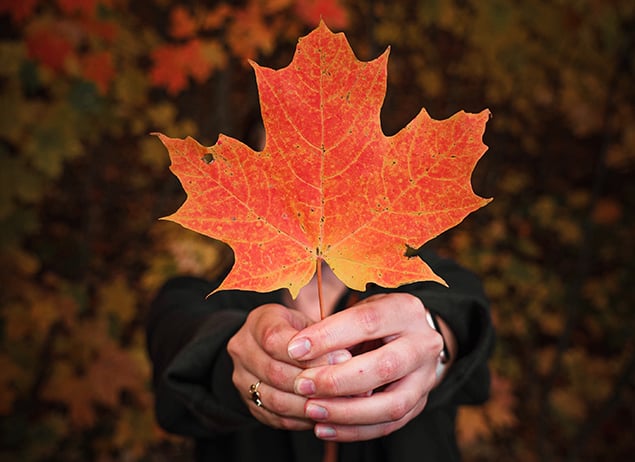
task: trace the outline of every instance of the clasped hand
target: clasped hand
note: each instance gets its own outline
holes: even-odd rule
[[[426,322],[426,310],[419,299],[407,293],[392,293],[373,296],[347,309],[315,322],[300,310],[290,309],[280,304],[267,304],[252,310],[242,328],[229,340],[228,349],[234,365],[232,381],[244,398],[252,414],[260,421],[275,428],[290,430],[307,430],[312,428],[319,438],[337,441],[356,441],[381,437],[402,427],[423,410],[429,393],[440,380],[436,372],[444,339]],[[250,399],[249,386],[258,381],[263,407],[256,406]]]

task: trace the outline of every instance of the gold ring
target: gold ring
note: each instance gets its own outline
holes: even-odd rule
[[[258,380],[257,382],[251,385],[250,384],[249,391],[251,400],[259,407],[263,407],[263,403],[259,392],[258,389],[262,381]]]

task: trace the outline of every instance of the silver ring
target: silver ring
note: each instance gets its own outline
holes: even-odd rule
[[[263,407],[263,403],[259,392],[258,389],[262,381],[258,380],[257,382],[249,386],[250,399],[259,407]]]

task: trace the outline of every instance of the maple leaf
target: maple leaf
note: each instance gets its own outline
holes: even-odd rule
[[[19,2],[14,0],[0,0],[0,14],[8,13],[13,21],[16,23],[20,23],[31,17],[37,6],[40,0],[23,0]]]
[[[181,5],[177,5],[172,10],[170,16],[170,35],[177,39],[188,39],[192,37],[197,33],[198,25],[194,16],[189,13],[185,7]]]
[[[40,23],[33,27],[29,32],[26,38],[27,49],[30,57],[45,66],[57,72],[61,71],[64,67],[67,58],[73,54],[74,50],[74,44],[67,36],[60,23]]]
[[[94,82],[101,94],[106,94],[111,83],[115,76],[115,70],[111,53],[108,51],[101,51],[88,54],[81,58],[81,65],[83,74],[85,78]]]
[[[200,39],[193,39],[181,45],[164,45],[157,48],[152,52],[153,66],[150,76],[153,85],[164,86],[172,96],[187,87],[189,76],[200,82],[206,80],[212,73],[217,63],[223,60],[213,53],[209,56],[209,48]]]
[[[236,139],[220,135],[216,144],[206,148],[191,138],[175,139],[158,134],[170,154],[172,171],[178,176],[187,194],[186,202],[168,219],[190,229],[229,243],[236,255],[234,266],[218,290],[231,289],[266,291],[287,287],[293,296],[312,278],[319,262],[324,260],[347,286],[362,291],[370,281],[389,288],[420,280],[443,281],[421,259],[406,257],[407,249],[419,247],[490,201],[474,194],[469,179],[476,163],[486,150],[481,137],[490,113],[470,114],[461,112],[444,121],[432,120],[424,109],[397,135],[386,137],[381,130],[380,111],[386,89],[388,51],[372,62],[357,61],[343,33],[334,34],[322,23],[299,42],[290,66],[277,71],[254,64],[266,136],[264,149],[257,153]]]

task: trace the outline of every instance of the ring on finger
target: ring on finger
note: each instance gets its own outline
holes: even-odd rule
[[[250,385],[249,389],[250,397],[251,401],[258,407],[263,407],[263,404],[260,393],[258,390],[261,384],[261,382],[259,379],[256,383]]]

